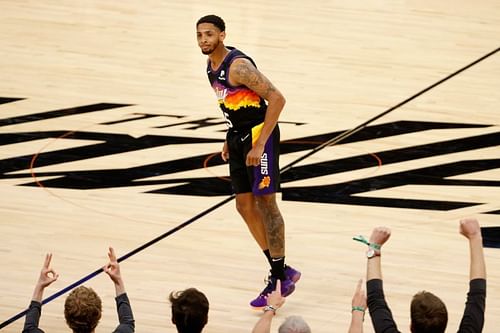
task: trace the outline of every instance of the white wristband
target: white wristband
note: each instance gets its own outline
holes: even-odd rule
[[[272,314],[276,314],[277,307],[276,309],[274,306],[270,305],[266,305],[263,309],[264,312],[271,311],[274,313]]]

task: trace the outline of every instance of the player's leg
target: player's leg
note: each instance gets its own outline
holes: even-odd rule
[[[285,266],[285,228],[283,218],[276,202],[276,193],[279,189],[279,129],[277,126],[266,143],[263,154],[261,158],[260,165],[256,167],[249,168],[249,178],[251,179],[252,191],[256,199],[258,210],[261,215],[266,234],[267,244],[269,248],[271,259],[271,275],[268,284],[265,289],[261,292],[257,298],[251,301],[251,305],[255,307],[265,306],[267,294],[274,290],[277,279],[281,280],[281,289],[282,295],[287,296],[293,292],[295,288],[295,283],[300,277],[300,272],[288,266]],[[252,130],[252,140],[259,136],[259,128]]]
[[[277,277],[281,279],[290,279],[295,283],[300,279],[301,273],[292,267],[285,264],[285,226],[283,218],[277,204],[275,194],[270,194],[256,197],[258,205],[263,217],[263,223],[265,227],[267,243],[270,250],[271,262],[271,276]]]
[[[251,145],[250,133],[245,132],[239,133],[228,133],[227,140],[229,152],[229,163],[231,179],[233,190],[236,194],[236,206],[237,210],[242,217],[253,237],[263,251],[270,265],[272,263],[267,244],[266,233],[262,220],[262,216],[258,210],[252,190],[252,188],[249,177],[248,168],[246,165],[246,155]]]
[[[266,237],[266,231],[262,220],[262,216],[257,205],[254,195],[250,192],[248,193],[242,193],[236,194],[236,206],[237,210],[242,217],[254,239],[255,239],[262,251],[268,250],[268,243]]]
[[[256,196],[259,211],[262,216],[262,221],[265,228],[267,242],[272,260],[271,276],[278,278],[282,280],[286,279],[284,271],[285,265],[284,266],[285,252],[285,227],[282,215],[277,205],[275,192],[270,194]]]
[[[270,262],[271,266],[271,273],[266,287],[261,291],[257,297],[250,302],[250,305],[254,307],[264,307],[267,303],[266,296],[276,288],[277,279],[281,280],[281,294],[286,297],[291,294],[295,289],[295,282],[300,279],[301,273],[289,266],[285,266],[285,228],[283,218],[276,203],[276,198],[275,194],[266,194],[268,195],[256,196],[258,210],[262,215],[262,221],[265,228],[265,232],[269,247],[271,258]]]

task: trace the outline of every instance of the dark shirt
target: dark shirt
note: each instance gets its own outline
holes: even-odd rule
[[[130,303],[127,294],[123,293],[115,298],[119,320],[119,324],[113,333],[133,333],[135,330],[135,323]]]
[[[486,279],[475,279],[470,281],[464,313],[457,333],[481,333],[484,323],[485,302],[486,294]],[[378,279],[367,280],[367,302],[375,332],[378,333],[399,333],[396,323],[394,322],[392,314],[385,300],[382,280]]]
[[[133,333],[135,329],[135,324],[129,300],[127,294],[123,293],[115,298],[119,320],[119,324],[113,332],[116,333]],[[24,327],[22,333],[43,333],[45,332],[38,327],[39,323],[39,319],[41,315],[41,303],[36,301],[31,301],[26,317]]]
[[[22,332],[25,333],[43,333],[44,331],[38,328],[39,320],[41,313],[41,303],[36,301],[31,301],[28,311],[26,315],[24,327]]]
[[[394,322],[392,314],[385,299],[383,288],[383,284],[381,279],[373,279],[368,281],[367,282],[367,303],[375,332],[394,333],[399,331],[395,322]]]
[[[466,303],[465,311],[460,324],[458,332],[461,333],[466,333],[481,332],[484,324],[485,303],[486,295],[486,279],[475,279],[470,281],[470,285]]]

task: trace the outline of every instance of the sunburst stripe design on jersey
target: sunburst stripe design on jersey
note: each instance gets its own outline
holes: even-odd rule
[[[213,87],[217,95],[219,104],[223,104],[225,108],[234,111],[236,111],[242,108],[251,107],[255,107],[259,109],[261,101],[260,96],[253,91],[246,88],[240,88],[232,90],[227,89],[224,94],[217,93],[221,91],[219,87]]]

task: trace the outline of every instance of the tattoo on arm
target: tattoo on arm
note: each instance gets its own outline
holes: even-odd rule
[[[242,59],[240,60],[236,60],[231,67],[233,71],[234,77],[238,84],[242,84],[246,86],[250,89],[254,91],[263,98],[267,100],[269,96],[278,91],[271,82],[259,71],[255,67],[251,62],[246,59]]]

